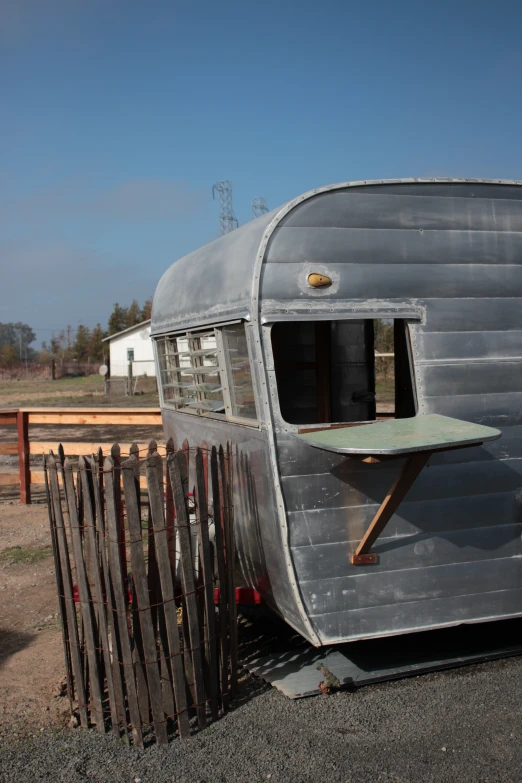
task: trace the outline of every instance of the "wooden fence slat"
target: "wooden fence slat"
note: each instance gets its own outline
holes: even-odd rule
[[[62,574],[58,548],[54,510],[48,476],[47,458],[44,454],[43,463],[45,478],[46,495],[49,520],[57,589],[61,623],[62,639],[64,649],[65,665],[66,669],[67,693],[71,714],[73,713],[73,700],[74,696],[73,687],[73,678],[66,609]]]
[[[115,465],[113,457],[107,457],[104,462],[104,468],[106,492],[106,510],[107,518],[110,579],[112,585],[116,607],[122,658],[132,730],[133,739],[138,746],[143,747],[143,740],[132,658],[132,654],[128,628],[127,603],[123,574],[123,567],[120,559],[121,555],[120,521],[119,508],[117,504],[116,485],[119,481],[119,477],[114,476]]]
[[[234,532],[240,540],[242,536],[242,528],[254,531],[253,523],[248,502],[248,495],[246,471],[244,461],[244,455],[236,445],[235,460],[235,465],[237,488],[237,500],[239,508],[239,518],[243,521],[243,525]],[[254,578],[252,566],[250,560],[241,556],[240,551],[245,551],[240,542],[237,552],[246,581],[251,584],[254,583]]]
[[[167,659],[168,641],[166,627],[164,607],[163,606],[158,616],[160,649],[162,658],[162,681],[164,689],[164,698],[167,709],[167,714],[175,714],[174,697],[171,684],[172,676],[169,667],[169,663]],[[176,539],[174,523],[174,506],[169,471],[165,470],[165,524],[167,539],[167,544],[172,575],[175,580],[176,566]],[[171,436],[166,443],[166,455],[174,453],[175,449],[173,438]],[[172,703],[172,707],[167,706]]]
[[[125,519],[122,501],[121,472],[121,451],[118,444],[115,442],[111,448],[111,456],[114,462],[113,480],[114,482],[114,496],[119,523],[120,557],[124,581],[126,580],[128,572],[127,563],[126,534],[125,536]]]
[[[204,588],[205,623],[205,646],[208,674],[208,687],[212,720],[218,720],[218,705],[217,686],[219,674],[216,631],[213,574],[213,566],[211,554],[211,545],[208,529],[208,509],[204,462],[207,456],[199,447],[196,452],[196,515],[201,569]]]
[[[180,737],[184,739],[189,737],[190,733],[185,686],[185,677],[182,664],[180,643],[176,609],[173,576],[168,555],[167,539],[163,508],[163,501],[154,459],[148,458],[146,466],[149,488],[149,499],[155,544],[155,548],[158,554],[158,565],[163,601],[165,609],[165,621],[168,640],[169,654],[173,678],[174,692]]]
[[[158,613],[158,640],[160,660],[160,668],[161,684],[163,699],[163,708],[166,716],[172,720],[175,719],[176,710],[172,683],[173,681],[173,675],[168,652],[169,648],[167,631],[164,607],[162,607],[162,611]]]
[[[97,511],[97,515],[99,528],[102,538],[99,543],[103,543],[106,551],[106,539],[105,530],[102,531],[101,525],[104,525],[105,514],[104,499],[104,481],[103,466],[104,458],[101,446],[98,450],[96,455],[93,454],[93,458],[96,463],[96,475],[98,479],[97,485],[99,490],[97,496],[100,502],[100,507]]]
[[[124,588],[126,588],[125,601],[127,598],[129,585],[128,578],[127,558],[124,511],[122,501],[121,476],[121,453],[119,444],[115,443],[111,446],[110,455],[114,462],[113,470],[111,474],[113,479],[113,491],[112,496],[114,500],[116,512],[118,520],[120,548],[120,561]],[[117,639],[121,640],[121,634],[119,631]],[[132,649],[132,638],[131,641],[131,651]],[[134,669],[134,674],[136,677],[136,672]],[[120,627],[118,621],[118,629]]]
[[[208,475],[209,471],[209,467],[210,451],[206,442],[202,441],[199,448],[201,449],[203,455],[204,477],[205,485],[206,497],[208,500],[209,494],[209,480]]]
[[[144,666],[142,662],[147,660],[144,649],[142,633],[140,623],[140,614],[133,574],[131,571],[128,576],[129,591],[131,598],[132,641],[133,639],[132,651],[136,682],[138,703],[141,719],[142,726],[148,725],[150,721],[149,691]]]
[[[153,414],[135,414],[121,413],[121,408],[119,413],[108,413],[105,411],[102,413],[77,413],[51,412],[41,413],[23,412],[28,416],[30,425],[39,424],[59,424],[64,425],[68,424],[81,425],[129,425],[133,424],[145,426],[162,426],[161,413]]]
[[[4,474],[0,473],[0,486],[20,486],[20,478],[19,474],[11,473],[6,473]],[[44,476],[42,472],[42,479],[44,479]],[[45,480],[41,482],[45,484]]]
[[[69,527],[75,565],[80,604],[80,611],[83,622],[89,668],[90,686],[93,696],[94,708],[95,718],[94,722],[101,733],[105,732],[102,699],[102,688],[97,653],[97,637],[92,600],[86,571],[86,567],[82,545],[76,495],[70,462],[67,458],[64,465],[65,481],[65,493],[68,509]]]
[[[116,604],[109,574],[107,529],[105,523],[105,498],[103,464],[103,453],[100,447],[96,456],[92,455],[91,462],[96,480],[93,485],[94,491],[94,499],[98,529],[99,556],[102,568],[104,591],[107,609],[107,618],[110,622],[112,646],[112,677],[114,685],[114,695],[118,717],[122,724],[125,738],[128,742],[127,727],[127,715],[125,707],[125,702],[122,666],[120,665],[121,653],[120,637],[118,626]]]
[[[139,615],[145,660],[148,686],[157,742],[162,745],[167,743],[167,730],[164,714],[154,629],[153,627],[141,530],[141,523],[135,477],[136,458],[134,455],[122,465],[123,481],[129,531],[132,569],[139,610]]]
[[[69,644],[76,691],[81,725],[87,729],[88,721],[84,682],[80,652],[77,619],[74,600],[70,564],[61,505],[60,492],[58,478],[58,466],[54,456],[50,456],[48,461],[51,490],[56,526],[56,533],[66,609]]]
[[[95,510],[93,503],[95,475],[93,476],[93,464],[84,457],[80,457],[79,464],[79,475],[83,490],[85,508],[86,534],[93,560],[93,575],[95,595],[97,603],[98,635],[103,657],[112,727],[113,731],[118,738],[120,734],[119,724],[110,657],[108,630],[104,593],[100,568],[100,560],[98,556],[99,548],[96,534],[95,521]]]
[[[227,506],[227,520],[228,534],[227,561],[230,565],[228,570],[229,588],[229,616],[230,638],[230,688],[231,698],[236,695],[237,687],[238,650],[237,625],[236,580],[236,552],[234,522],[233,487],[233,463],[232,446],[229,440],[226,447],[225,465],[226,469],[226,482],[227,492],[226,496]]]
[[[18,454],[18,442],[7,442],[9,443],[3,442],[5,443],[0,443],[0,455],[14,455]],[[0,426],[2,423],[0,420]],[[41,453],[43,452],[38,452]]]
[[[91,464],[95,470],[94,493],[96,516],[98,521],[99,545],[99,556],[102,569],[104,589],[107,604],[107,618],[110,622],[112,647],[112,657],[111,662],[116,706],[118,717],[123,725],[125,738],[128,739],[127,732],[127,719],[125,705],[122,669],[120,664],[121,654],[117,617],[117,611],[109,573],[108,556],[108,544],[104,515],[105,511],[104,490],[103,455],[100,449],[96,458],[93,456]]]
[[[18,454],[20,482],[20,502],[23,504],[31,504],[30,474],[29,443],[28,420],[28,414],[22,411],[18,411],[17,416]]]
[[[147,681],[142,661],[145,661],[143,641],[140,620],[140,615],[135,585],[132,572],[129,576],[129,587],[132,597],[132,633],[134,642],[133,651],[133,657],[135,668],[137,686],[138,702],[143,725],[150,723],[149,695]],[[141,502],[139,477],[139,446],[135,442],[129,447],[130,456],[134,456],[133,473],[140,524],[140,536],[141,534]],[[118,444],[120,448],[120,454],[122,449],[122,444]]]
[[[153,589],[156,596],[155,609],[156,626],[158,631],[160,650],[162,684],[163,684],[164,702],[167,714],[175,714],[174,695],[170,682],[171,676],[167,659],[168,641],[166,631],[164,604],[161,600],[161,587],[157,557],[155,553],[153,534],[152,519],[149,517],[150,527],[150,536],[152,543],[152,551],[154,555],[154,568],[152,574]],[[173,528],[173,519],[168,523],[169,511],[168,490],[170,479],[166,470],[166,479],[164,485],[163,467],[163,459],[158,453],[156,440],[151,440],[148,447],[148,455],[155,460],[160,492],[162,493],[165,485],[166,489],[165,514],[165,526],[167,530],[167,541],[170,559],[173,544],[168,533],[168,525]],[[174,570],[175,568],[175,546],[174,548]],[[173,508],[173,501],[170,506]]]
[[[184,452],[179,452],[175,455],[170,455],[168,463],[176,512],[176,527],[180,549],[180,559],[182,582],[188,621],[196,698],[196,710],[198,718],[198,724],[201,729],[206,728],[206,701],[202,654],[200,639],[199,618],[191,543],[190,520],[181,477],[179,463],[187,460]]]
[[[198,702],[197,695],[195,689],[195,679],[191,648],[189,627],[188,622],[188,614],[185,595],[183,594],[181,599],[182,607],[182,622],[181,626],[183,639],[184,661],[187,680],[190,691],[193,704]],[[190,453],[188,440],[186,438],[182,444],[182,448],[179,452],[181,456],[176,460],[179,468],[183,491],[183,495],[187,500],[189,490],[188,486],[189,466]],[[183,576],[181,568],[181,554],[179,564],[181,580],[183,584]]]
[[[130,414],[135,415],[161,415],[161,409],[157,407],[100,407],[77,406],[58,409],[66,412],[81,415],[92,414],[96,414],[101,411],[112,414],[117,417]],[[29,406],[24,406],[16,409],[31,414],[45,413],[57,409],[47,407]],[[11,413],[14,409],[2,409],[1,413]]]
[[[228,473],[223,446],[220,445],[218,451],[219,480],[220,492],[221,520],[223,532],[225,567],[226,588],[227,604],[227,632],[229,675],[228,692],[231,697],[231,684],[232,680],[231,673],[231,665],[233,641],[232,628],[232,607],[235,602],[235,590],[234,567],[233,557],[231,551],[229,506]]]
[[[184,662],[188,685],[193,703],[197,703],[198,699],[195,690],[195,678],[192,657],[190,639],[190,632],[188,627],[186,601],[184,594],[182,597],[182,622],[181,627],[183,639],[183,648]],[[189,447],[188,441],[186,438],[183,442],[181,451],[179,453],[183,455],[183,458],[179,458],[177,461],[180,472],[184,498],[188,496]],[[180,562],[180,574],[181,572],[181,560]],[[169,473],[168,466],[166,471]],[[179,538],[177,543],[179,547]]]
[[[174,506],[170,474],[166,469],[165,496],[165,523],[167,534],[168,549],[171,566],[173,573],[175,573],[176,565],[176,541],[174,521]],[[175,448],[173,438],[171,438],[167,441],[166,448],[166,456],[175,452]]]
[[[104,603],[101,609],[103,609],[110,642],[113,646],[114,654],[110,655],[111,650],[109,649],[109,660],[112,676],[117,719],[123,723],[125,739],[128,740],[126,722],[126,712],[124,706],[124,692],[121,669],[116,652],[116,642],[118,635],[114,625],[115,609],[110,582],[108,562],[107,539],[105,520],[104,489],[103,456],[100,448],[97,456],[93,454],[88,461],[91,467],[90,482],[94,504],[94,517],[96,522],[95,533],[97,545],[97,560],[100,569],[100,578]],[[117,721],[113,728],[115,735],[120,736],[120,727]]]
[[[148,537],[148,582],[151,599],[153,606],[152,614],[154,627],[158,628],[158,610],[160,587],[160,583],[153,530],[153,525],[152,516],[149,512],[147,533]],[[156,453],[157,445],[155,440],[150,440],[148,447],[148,456],[152,455]],[[160,491],[162,494],[162,478],[158,476]]]
[[[80,611],[78,619],[78,634],[80,657],[82,667],[84,687],[85,691],[84,701],[87,710],[90,702],[89,681],[87,669],[87,652],[85,646],[85,637],[83,623],[83,618]],[[60,476],[64,499],[65,504],[67,509],[65,478],[64,468],[65,458],[63,447],[60,443],[57,448],[57,471]],[[74,564],[74,558],[71,554],[71,544],[68,542],[69,562]],[[71,568],[71,578],[74,579],[74,575]],[[70,536],[68,540],[66,533],[66,540],[70,541]]]
[[[216,551],[219,587],[219,617],[220,639],[220,686],[222,707],[225,712],[228,707],[228,647],[227,624],[227,601],[226,594],[227,588],[224,555],[224,542],[222,526],[218,460],[217,449],[213,446],[211,452],[211,475]]]

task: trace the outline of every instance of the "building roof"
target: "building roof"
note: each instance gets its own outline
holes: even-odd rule
[[[151,319],[147,319],[147,320],[118,332],[107,337],[102,340],[103,342],[112,340],[115,338],[127,333],[131,333],[133,331],[138,330],[151,323]]]

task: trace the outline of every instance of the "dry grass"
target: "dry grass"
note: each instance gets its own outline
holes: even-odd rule
[[[138,394],[129,397],[112,395],[104,396],[104,379],[99,375],[77,378],[66,378],[54,381],[25,379],[0,381],[0,408],[5,407],[96,407],[100,406],[119,407],[159,407],[159,398],[155,386],[154,379],[138,379]]]
[[[48,546],[33,547],[13,546],[0,551],[0,565],[4,564],[7,565],[22,564],[29,565],[49,557],[52,553],[52,548]]]

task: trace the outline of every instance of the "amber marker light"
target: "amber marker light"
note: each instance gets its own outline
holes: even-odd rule
[[[321,274],[315,273],[311,273],[308,277],[308,284],[312,287],[316,288],[323,287],[331,285],[332,281],[330,277]]]

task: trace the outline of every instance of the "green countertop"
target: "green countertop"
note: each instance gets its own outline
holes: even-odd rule
[[[300,439],[315,447],[330,451],[347,454],[384,455],[399,455],[422,451],[442,450],[458,446],[469,446],[500,438],[501,432],[497,429],[436,414],[427,414],[405,419],[398,419],[333,429],[328,429],[295,435]]]

